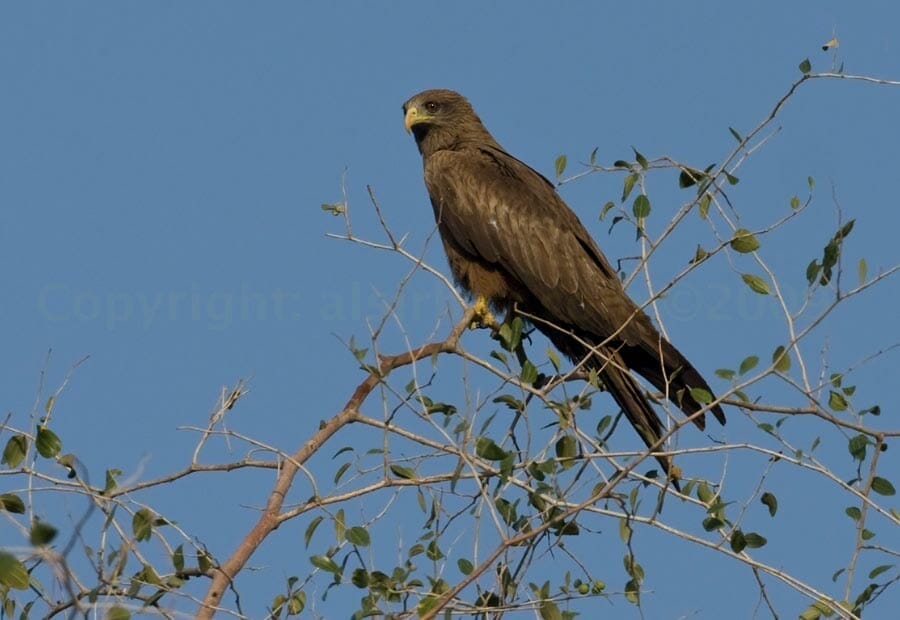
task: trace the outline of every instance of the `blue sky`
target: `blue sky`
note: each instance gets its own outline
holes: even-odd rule
[[[799,74],[797,64],[808,56],[815,70],[828,70],[832,58],[819,47],[836,33],[846,72],[900,79],[900,9],[888,2],[627,4],[573,3],[265,3],[205,2],[56,4],[35,1],[0,6],[0,133],[0,320],[0,395],[16,421],[28,418],[43,369],[49,390],[86,354],[58,406],[53,426],[99,481],[106,466],[149,478],[186,464],[196,437],[176,427],[204,423],[220,388],[247,377],[253,390],[231,423],[243,432],[291,451],[341,406],[361,377],[341,340],[367,338],[366,320],[380,316],[379,294],[389,296],[409,266],[397,257],[325,237],[343,226],[319,207],[348,198],[357,234],[381,239],[365,190],[371,185],[391,225],[418,251],[434,227],[417,151],[402,126],[400,103],[422,88],[450,87],[468,96],[493,134],[509,151],[551,177],[555,157],[566,152],[572,173],[596,146],[602,163],[630,157],[632,144],[650,158],[665,155],[701,167],[719,160],[733,145],[728,126],[745,133],[759,122]],[[804,269],[836,229],[836,203],[845,219],[858,219],[846,249],[854,262],[864,255],[873,274],[898,262],[896,234],[900,223],[893,192],[900,139],[900,89],[820,80],[803,87],[774,126],[782,130],[743,167],[731,195],[748,229],[767,226],[816,178],[815,204],[799,221],[772,236],[770,259],[790,294],[805,291]],[[753,352],[764,358],[784,338],[774,315],[724,264],[697,271],[661,307],[670,335],[706,375]],[[172,510],[223,556],[245,530],[268,485],[268,479],[240,476],[199,479],[147,499]],[[738,568],[743,598],[679,575],[722,571],[722,560],[681,545],[671,563],[671,579],[650,575],[646,617],[725,617],[750,617],[755,603],[752,576]],[[896,281],[889,281],[831,316],[808,344],[812,361],[823,347],[838,369],[899,340]],[[620,175],[593,175],[560,189],[612,260],[636,253],[632,232],[598,222],[599,207],[622,192]],[[786,484],[784,491],[801,496],[769,530],[781,530],[793,554],[809,554],[798,571],[820,585],[841,565],[817,562],[822,542],[804,541],[809,510],[819,510],[814,490]],[[416,276],[400,305],[406,331],[415,342],[430,334],[450,299],[432,279]],[[896,412],[897,353],[863,367],[857,382],[868,399]],[[259,615],[278,580],[292,571],[280,550],[267,549],[258,561],[273,573],[248,578],[247,613]],[[685,265],[706,228],[694,221],[675,236],[652,268],[661,283]],[[658,232],[685,198],[663,174],[649,179],[654,211],[649,227]],[[221,520],[211,525],[191,516],[200,491]],[[297,544],[298,574],[306,568],[300,525],[278,535]],[[725,437],[736,442],[750,425],[735,411]],[[621,577],[620,546],[610,533],[611,576]],[[318,606],[321,613],[347,613],[336,598]],[[425,256],[445,270],[438,245],[431,243]],[[801,599],[785,593],[783,613],[794,614]],[[611,613],[624,618],[635,611],[620,599]],[[334,444],[368,442],[363,429]],[[404,346],[394,330],[383,346]],[[465,336],[476,347],[482,331]]]

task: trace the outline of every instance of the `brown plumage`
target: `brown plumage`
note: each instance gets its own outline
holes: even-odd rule
[[[425,180],[449,264],[458,284],[475,296],[488,300],[496,308],[515,308],[541,319],[533,323],[572,361],[597,370],[603,383],[648,447],[656,445],[663,432],[662,422],[628,369],[638,372],[689,416],[703,408],[690,394],[691,387],[713,392],[690,362],[658,332],[649,319],[626,294],[616,273],[573,211],[566,205],[546,178],[508,153],[492,138],[466,98],[450,90],[427,90],[412,97],[403,106],[407,130],[412,131],[423,159]],[[720,423],[726,423],[722,409],[718,405],[709,409]],[[666,472],[671,470],[670,458],[657,456]],[[704,416],[693,418],[699,428],[704,429]]]

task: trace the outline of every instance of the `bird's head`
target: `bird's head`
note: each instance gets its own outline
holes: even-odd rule
[[[494,140],[484,127],[468,100],[454,91],[443,89],[435,89],[421,92],[413,96],[403,104],[404,122],[407,131],[413,134],[421,153],[426,156],[438,150],[449,148],[462,142],[476,140]]]

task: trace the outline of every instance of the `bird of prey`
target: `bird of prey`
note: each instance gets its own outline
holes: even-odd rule
[[[446,255],[456,283],[477,299],[478,308],[522,312],[564,354],[575,363],[594,370],[644,442],[657,449],[664,425],[630,371],[636,371],[687,415],[697,414],[704,406],[691,395],[691,388],[700,388],[712,394],[711,388],[689,361],[657,331],[651,321],[627,295],[615,271],[574,212],[565,204],[549,180],[510,154],[489,133],[467,99],[454,91],[441,89],[419,92],[403,104],[405,127],[413,136],[423,159],[425,181]],[[677,486],[670,458],[657,454],[658,461]],[[720,423],[725,424],[723,409],[717,405],[708,408]],[[700,429],[706,426],[703,414],[692,418]]]

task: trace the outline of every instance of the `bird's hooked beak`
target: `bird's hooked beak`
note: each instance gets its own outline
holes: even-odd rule
[[[411,106],[406,109],[404,123],[407,133],[411,132],[413,126],[417,124],[431,119],[431,117],[424,113],[420,113],[416,106]]]

